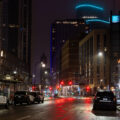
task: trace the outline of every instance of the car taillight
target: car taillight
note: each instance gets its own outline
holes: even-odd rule
[[[95,96],[94,99],[96,100],[100,98],[100,97]]]

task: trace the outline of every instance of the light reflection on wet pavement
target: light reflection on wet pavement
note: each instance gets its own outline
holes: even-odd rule
[[[21,105],[9,107],[11,108],[8,110],[0,110],[0,120],[120,120],[120,111],[102,111],[104,110],[96,111],[92,111],[92,100],[93,99],[89,98],[78,99],[70,97],[68,98],[58,98],[53,100],[53,99],[47,101],[46,100],[44,104],[40,104],[26,105],[19,106]]]
[[[120,119],[120,115],[119,111],[102,111],[104,110],[96,111],[92,111],[92,99],[90,98],[81,99],[80,101],[80,99],[76,100],[75,98],[68,98],[64,99],[64,98],[60,100],[56,100],[55,103],[55,107],[53,111],[55,111],[52,116],[53,116],[53,119],[50,120],[115,120]]]

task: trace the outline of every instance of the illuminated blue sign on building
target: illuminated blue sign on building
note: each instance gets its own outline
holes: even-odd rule
[[[82,4],[78,5],[74,8],[77,9],[84,7],[89,7],[97,9],[102,11],[105,10],[101,7],[90,4]]]
[[[112,23],[116,23],[120,22],[120,16],[117,15],[113,15],[112,18]]]
[[[99,19],[89,19],[85,21],[87,22],[85,23],[94,22],[100,22],[108,24],[110,24],[110,22],[108,21],[103,20]]]

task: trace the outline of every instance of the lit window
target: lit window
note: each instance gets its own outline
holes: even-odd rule
[[[85,29],[89,29],[88,25],[87,27],[86,25]]]
[[[57,32],[53,29],[52,32],[53,33]]]
[[[3,57],[4,53],[2,49],[1,53],[1,57]]]
[[[104,49],[105,53],[107,50],[106,46]]]
[[[81,18],[86,19],[94,19],[99,17],[96,16],[84,16]]]
[[[12,24],[8,26],[11,28],[15,28],[16,27],[13,23],[13,26]]]
[[[7,24],[3,24],[3,27],[7,26],[5,25]]]
[[[63,24],[69,24],[69,22],[65,21],[63,21]]]
[[[78,24],[75,24],[75,27],[78,27]]]
[[[56,24],[60,24],[62,22],[58,21],[57,20]]]
[[[65,41],[66,40],[61,41],[64,43]]]

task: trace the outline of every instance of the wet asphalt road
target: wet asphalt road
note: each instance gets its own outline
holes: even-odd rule
[[[10,106],[10,108],[8,110],[4,109],[0,109],[0,120],[120,120],[120,111],[102,111],[104,110],[96,111],[92,111],[92,99],[88,98],[83,98],[79,99],[73,98],[57,98],[57,99],[46,101],[45,100],[44,104],[39,104],[25,105],[19,106],[21,105],[15,106]]]

